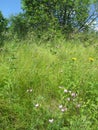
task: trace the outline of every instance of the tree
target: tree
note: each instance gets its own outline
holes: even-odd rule
[[[9,30],[11,31],[12,35],[17,35],[17,36],[19,39],[24,38],[27,32],[27,28],[28,30],[27,26],[27,22],[25,17],[23,13],[19,13],[18,15],[14,16],[12,15],[9,19]]]
[[[96,19],[98,17],[93,18],[94,10],[91,15],[90,13],[91,5],[93,4],[97,4],[97,0],[84,0],[86,1],[78,0],[22,0],[22,7],[26,16],[28,19],[29,26],[35,28],[33,29],[42,30],[46,30],[51,27],[53,27],[55,30],[58,26],[62,31],[62,32],[66,33],[70,34],[68,33],[83,31],[88,29],[88,24],[87,24],[90,20],[92,21]],[[96,11],[97,13],[97,10]]]
[[[39,30],[43,30],[43,29],[45,30],[49,27],[55,22],[56,18],[53,14],[55,10],[54,11],[55,4],[54,0],[53,1],[43,0],[44,1],[38,0],[22,0],[22,5],[23,5],[22,7],[25,13],[28,20],[29,25],[36,30],[36,29]]]
[[[1,11],[0,12],[0,46],[3,42],[4,38],[3,32],[5,32],[7,28],[7,19],[4,18]]]

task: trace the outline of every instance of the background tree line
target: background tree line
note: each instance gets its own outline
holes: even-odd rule
[[[1,12],[0,13],[0,38],[2,38],[5,31],[7,33],[5,34],[11,33],[11,35],[17,35],[20,39],[25,37],[29,31],[33,31],[40,37],[42,33],[42,32],[46,32],[50,31],[51,33],[51,30],[55,32],[59,31],[67,37],[74,33],[84,32],[88,32],[89,30],[90,25],[98,18],[98,4],[97,0],[84,0],[86,1],[78,0],[21,0],[21,6],[23,10],[23,12],[15,16],[11,16],[9,19],[5,19]],[[92,8],[93,5],[93,10],[91,10]]]

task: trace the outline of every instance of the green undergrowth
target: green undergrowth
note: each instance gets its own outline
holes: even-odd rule
[[[97,46],[92,45],[84,47],[83,43],[75,43],[75,41],[69,42],[59,40],[54,43],[44,42],[43,45],[40,41],[36,41],[32,44],[26,41],[17,43],[13,42],[7,43],[2,47],[0,49],[0,130],[97,130],[98,128],[98,55],[97,57],[98,50]]]

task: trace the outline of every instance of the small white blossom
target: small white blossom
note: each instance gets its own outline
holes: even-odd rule
[[[66,89],[64,89],[64,93],[67,93],[69,91]]]
[[[32,92],[34,90],[30,89],[27,89],[27,92]]]
[[[63,108],[60,110],[63,112],[66,110]]]
[[[36,109],[38,106],[39,108],[39,104],[35,104]]]
[[[76,107],[79,108],[82,106],[79,104],[78,103]]]
[[[71,91],[67,91],[70,93],[71,93]]]
[[[72,97],[76,97],[76,94],[74,93],[71,94]]]
[[[62,108],[61,110],[62,112],[67,111],[67,108]]]
[[[49,122],[52,123],[53,123],[54,119],[49,119]]]
[[[70,101],[72,99],[68,98],[67,97],[67,101]]]
[[[31,89],[28,91],[32,92],[34,90]]]
[[[60,110],[63,106],[61,105],[59,105]]]

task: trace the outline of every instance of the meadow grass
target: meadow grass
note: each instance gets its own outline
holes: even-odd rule
[[[0,52],[0,130],[97,130],[98,128],[98,59],[97,55],[98,51],[96,47],[93,45],[85,47],[82,43],[75,43],[75,41],[72,42],[56,40],[54,43],[45,42],[39,41],[40,42],[33,41],[32,45],[29,41],[24,41],[17,43],[13,42],[7,43],[3,46]]]

